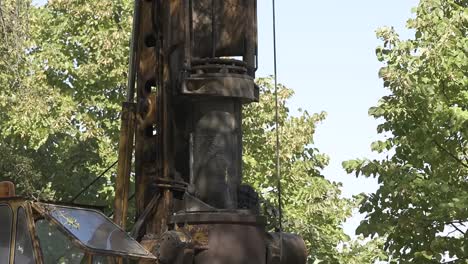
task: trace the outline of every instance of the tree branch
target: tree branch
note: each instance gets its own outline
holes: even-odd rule
[[[446,149],[435,140],[434,139],[432,140],[436,146],[451,157],[456,161],[466,168],[468,168],[468,164],[465,163],[460,159],[452,153]]]
[[[465,235],[466,232],[463,232],[460,228],[455,225],[456,224],[451,223],[450,225],[454,228],[459,232],[464,235]]]

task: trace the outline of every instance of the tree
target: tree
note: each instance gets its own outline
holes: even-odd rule
[[[41,178],[41,183],[49,183],[56,192],[56,199],[68,201],[86,185],[116,160],[116,148],[118,136],[120,104],[123,99],[123,88],[126,82],[126,68],[128,52],[128,42],[131,25],[131,1],[65,1],[55,0],[40,8],[30,7],[27,13],[31,16],[23,23],[29,25],[27,30],[21,31],[22,36],[27,36],[27,41],[22,49],[22,54],[27,60],[27,70],[17,75],[23,87],[14,90],[2,85],[0,105],[4,107],[1,130],[2,142],[17,153],[30,159]],[[113,195],[112,173],[107,173],[105,179],[90,188],[81,198],[81,202],[109,202]],[[22,1],[7,0],[10,6]],[[5,46],[10,47],[16,46],[11,43]],[[17,76],[7,72],[6,76]]]
[[[0,144],[0,171],[2,180],[8,180],[14,182],[19,193],[35,199],[49,199],[53,198],[55,194],[51,187],[51,183],[43,183],[40,172],[35,168],[33,160],[16,152],[3,144]]]
[[[408,27],[416,32],[415,39],[401,40],[392,28],[383,28],[377,31],[378,37],[384,41],[383,46],[377,48],[377,58],[386,65],[379,71],[385,87],[389,89],[390,94],[382,98],[377,106],[370,109],[369,114],[383,121],[376,130],[384,135],[386,139],[372,143],[372,149],[379,153],[387,153],[387,158],[379,160],[358,159],[342,163],[347,171],[368,177],[377,176],[380,186],[376,193],[367,196],[360,207],[360,211],[367,214],[367,218],[360,225],[357,232],[367,236],[379,236],[387,238],[385,248],[397,263],[436,263],[453,261],[449,263],[466,263],[468,259],[468,236],[467,232],[468,214],[468,44],[467,32],[468,26],[468,2],[456,0],[422,0],[415,10],[416,18],[408,20]]]
[[[12,122],[12,116],[8,114],[13,104],[19,100],[15,95],[24,90],[27,86],[27,82],[25,78],[29,64],[25,52],[29,38],[28,15],[30,8],[30,1],[13,1],[0,1],[0,135],[3,140],[0,143],[0,175],[3,179],[16,181],[19,192],[25,192],[30,196],[37,196],[45,191],[39,183],[41,174],[34,168],[33,161],[12,147],[11,142],[5,136],[10,129],[8,124]]]
[[[360,254],[353,255],[345,253],[337,247],[341,243],[349,243],[350,239],[344,232],[341,226],[346,219],[350,217],[357,200],[341,198],[340,184],[328,181],[321,175],[321,171],[328,163],[329,158],[313,146],[314,142],[313,138],[317,124],[326,118],[325,112],[311,115],[306,111],[301,111],[299,116],[290,116],[286,101],[293,95],[293,91],[280,84],[278,94],[279,100],[279,117],[281,146],[280,151],[282,186],[283,208],[285,217],[284,230],[290,232],[300,234],[305,240],[310,254],[309,263],[372,263],[383,256],[376,254],[364,256]],[[274,88],[271,78],[261,78],[256,81],[261,90],[260,102],[251,104],[246,107],[243,114],[244,160],[244,180],[251,184],[259,192],[265,201],[271,227],[277,227],[277,213],[275,209],[278,204],[275,171],[276,130],[275,126],[274,95]],[[367,248],[354,245],[354,252],[363,253]],[[357,262],[355,257],[361,257],[365,262]]]
[[[24,49],[26,46],[28,27],[28,14],[30,2],[28,1],[13,1],[0,1],[0,67],[0,87],[4,88],[0,96],[4,96],[3,91],[9,89],[20,89],[22,78],[25,74],[25,58]]]
[[[362,264],[366,263],[370,264],[383,263],[382,261],[388,260],[388,256],[383,249],[384,240],[380,238],[366,241],[361,235],[358,238],[351,241],[341,243],[340,246],[339,263],[348,264]]]

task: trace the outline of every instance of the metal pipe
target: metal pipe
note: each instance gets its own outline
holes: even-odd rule
[[[127,102],[133,102],[135,95],[136,66],[137,41],[139,36],[140,11],[140,0],[134,0],[134,9],[133,22],[131,39],[129,49],[130,47],[129,58],[128,74],[127,95]]]

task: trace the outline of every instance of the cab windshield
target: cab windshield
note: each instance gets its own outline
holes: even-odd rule
[[[63,234],[59,231],[55,225],[44,219],[39,219],[41,220],[36,221],[36,230],[39,240],[44,259],[44,263],[74,264],[79,264],[85,257],[85,252],[77,247]]]
[[[63,206],[44,204],[40,204],[41,210],[46,217],[41,219],[36,220],[36,229],[44,259],[44,263],[77,264],[86,262],[92,254],[92,263],[116,263],[117,257],[127,259],[136,259],[140,258],[151,259],[156,258],[137,242],[101,213],[94,210]]]

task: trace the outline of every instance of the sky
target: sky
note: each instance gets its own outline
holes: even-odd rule
[[[375,34],[375,30],[382,26],[393,26],[402,38],[411,38],[413,33],[405,28],[406,20],[412,16],[410,9],[418,4],[418,0],[276,0],[277,30],[278,81],[294,90],[295,94],[289,105],[293,114],[297,114],[297,109],[302,108],[310,113],[327,112],[329,117],[318,126],[315,138],[315,146],[331,157],[330,164],[322,173],[327,179],[343,183],[343,197],[351,197],[356,194],[373,192],[379,187],[375,179],[357,178],[353,175],[347,175],[341,165],[342,161],[364,157],[373,158],[378,156],[370,151],[371,142],[380,138],[376,131],[379,122],[368,116],[368,109],[376,104],[380,97],[387,93],[378,77],[378,70],[382,65],[376,60],[375,49],[380,43]],[[258,0],[259,50],[259,69],[256,76],[261,77],[273,74],[272,7],[272,0]],[[354,236],[354,231],[362,217],[356,214],[344,226],[346,233]],[[34,0],[35,4],[44,4],[46,0]]]
[[[331,156],[330,165],[322,172],[327,179],[343,183],[343,196],[348,197],[361,193],[369,193],[377,191],[378,185],[376,179],[357,178],[353,175],[348,175],[341,166],[342,161],[357,158],[374,158],[378,156],[370,151],[370,144],[375,140],[381,138],[376,131],[379,121],[368,116],[368,109],[376,104],[381,97],[387,93],[378,77],[378,71],[382,65],[376,60],[375,49],[380,43],[375,34],[375,30],[382,26],[393,26],[402,38],[412,38],[414,33],[406,29],[406,21],[413,15],[410,9],[418,4],[417,0],[298,0],[276,0],[278,75],[279,82],[294,90],[295,94],[290,105],[291,110],[302,108],[310,113],[327,112],[328,116],[318,127],[314,140],[321,152]],[[259,64],[258,77],[273,74],[272,9],[271,0],[258,0],[259,38]],[[346,233],[352,236],[362,217],[356,214],[344,226]]]

